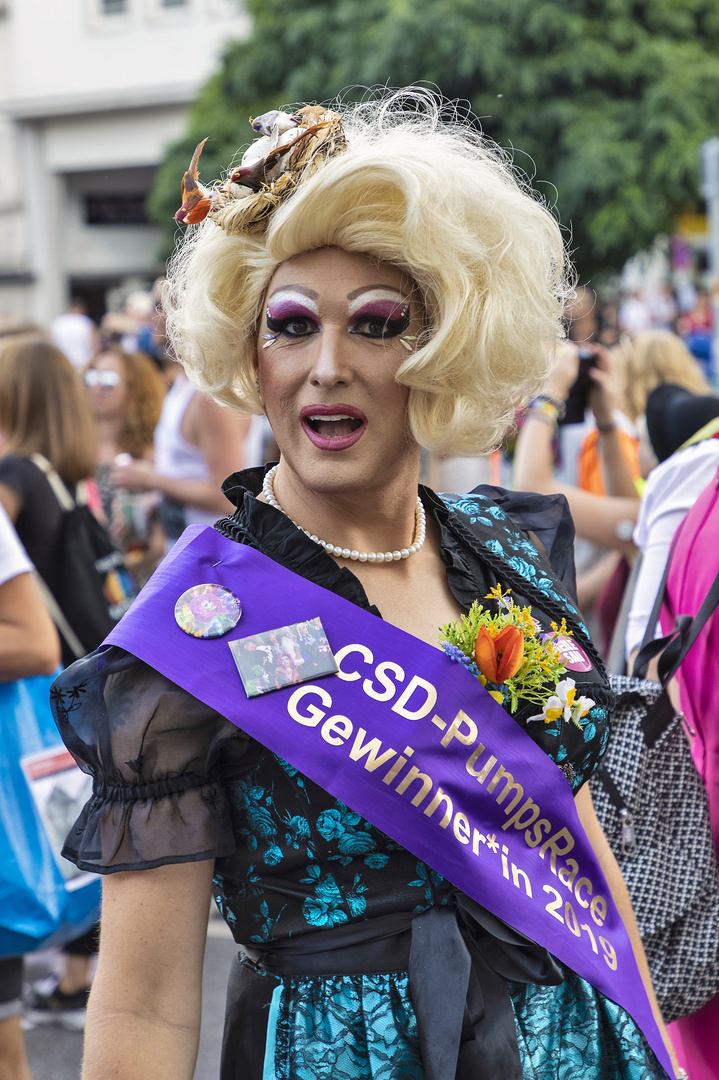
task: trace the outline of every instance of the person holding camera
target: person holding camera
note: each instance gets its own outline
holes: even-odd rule
[[[514,462],[514,487],[519,490],[564,494],[568,500],[577,535],[631,558],[635,550],[632,540],[632,533],[639,506],[639,498],[633,477],[622,452],[615,415],[618,394],[615,380],[610,371],[607,355],[601,347],[593,345],[594,365],[585,367],[583,374],[587,381],[587,399],[596,421],[606,496],[596,495],[555,479],[553,465],[553,444],[558,425],[573,401],[571,393],[580,376],[580,348],[567,341],[559,352],[557,362],[542,394],[531,402],[517,440]]]
[[[567,341],[559,353],[556,365],[541,395],[530,402],[516,444],[514,462],[514,487],[546,494],[559,493],[566,495],[576,530],[577,593],[580,607],[596,639],[601,641],[604,653],[608,653],[624,590],[636,550],[631,538],[639,507],[639,498],[633,474],[626,457],[626,435],[618,425],[618,390],[605,349],[595,344],[585,348]],[[582,422],[588,407],[593,411],[596,428],[596,452],[605,494],[595,493],[556,477],[554,463],[560,424]]]

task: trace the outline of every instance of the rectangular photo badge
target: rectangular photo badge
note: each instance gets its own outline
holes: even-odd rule
[[[320,619],[319,617],[228,642],[248,698],[336,673],[338,669]]]

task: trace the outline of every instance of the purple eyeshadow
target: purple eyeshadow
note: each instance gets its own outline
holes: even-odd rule
[[[367,304],[353,314],[352,319],[353,323],[362,320],[370,318],[380,319],[386,321],[393,321],[401,319],[406,311],[407,305],[402,303],[390,301],[376,301]]]
[[[316,320],[317,316],[315,312],[295,301],[281,301],[273,305],[271,302],[267,307],[267,313],[268,317],[276,321],[280,321],[290,318],[305,318]]]

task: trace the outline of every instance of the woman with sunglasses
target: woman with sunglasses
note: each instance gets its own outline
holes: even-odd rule
[[[160,535],[154,543],[152,520],[156,499],[151,492],[131,493],[113,483],[112,469],[119,462],[134,458],[151,463],[153,459],[153,435],[159,418],[166,389],[165,382],[154,363],[142,353],[127,353],[117,346],[108,346],[93,359],[83,375],[89,401],[98,428],[98,461],[96,477],[104,511],[114,543],[125,554],[128,565],[141,585],[147,578],[164,551]]]

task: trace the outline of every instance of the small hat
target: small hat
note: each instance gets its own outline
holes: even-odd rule
[[[646,406],[646,422],[649,438],[658,460],[662,463],[703,427],[719,417],[719,397],[712,395],[697,395],[675,384],[667,383],[658,385],[650,394]]]

